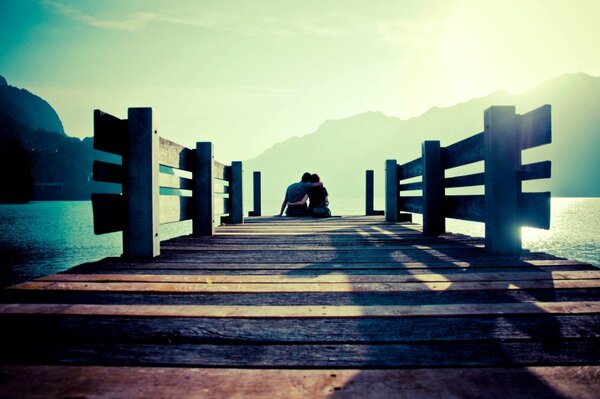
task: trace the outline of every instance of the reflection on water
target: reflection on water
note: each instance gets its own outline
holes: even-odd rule
[[[23,205],[0,205],[0,286],[61,271],[81,263],[121,254],[121,233],[115,233],[99,236],[93,234],[91,202],[66,202],[35,202]],[[600,198],[552,198],[551,231],[523,228],[523,242],[525,247],[533,251],[544,251],[558,256],[586,261],[600,267]],[[364,214],[364,199],[331,198],[331,208],[334,215]],[[483,237],[484,231],[483,224],[447,219],[447,231]],[[191,233],[191,221],[161,226],[161,239]],[[280,201],[263,201],[263,214],[270,216],[279,212]],[[384,209],[383,201],[375,200],[375,209]],[[414,215],[414,222],[420,222],[420,215]]]

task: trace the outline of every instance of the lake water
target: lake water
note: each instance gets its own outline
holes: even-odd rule
[[[93,232],[91,202],[34,202],[22,205],[0,205],[0,287],[28,279],[61,271],[81,263],[121,254],[121,233],[115,233],[97,236]],[[523,229],[523,246],[534,251],[542,251],[559,256],[589,262],[600,267],[600,198],[552,198],[551,230]],[[338,199],[332,201],[331,208],[334,214],[362,214],[364,210],[364,199]],[[477,236],[484,236],[484,224],[447,219],[447,231]],[[161,226],[161,238],[166,239],[191,232],[191,221]],[[263,201],[263,215],[277,214],[280,203],[273,201]],[[375,201],[375,209],[383,209],[383,201]],[[420,222],[420,215],[414,215],[414,221]]]

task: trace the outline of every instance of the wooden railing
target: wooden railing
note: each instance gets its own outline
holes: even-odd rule
[[[98,110],[94,110],[94,149],[122,156],[122,165],[94,160],[93,175],[94,181],[122,184],[121,194],[96,193],[92,194],[95,234],[123,231],[123,256],[132,257],[149,257],[158,256],[160,252],[159,224],[192,219],[193,235],[213,235],[216,217],[229,223],[243,223],[242,194],[242,162],[233,162],[229,167],[214,160],[213,144],[209,142],[198,142],[195,149],[189,149],[159,136],[155,124],[152,108],[128,108],[128,118],[124,120]]]
[[[365,215],[369,216],[370,215],[384,215],[384,210],[374,210],[374,170],[366,170],[365,178],[366,176],[365,185]]]
[[[551,162],[546,161],[522,165],[521,154],[523,150],[551,143],[551,108],[548,104],[523,115],[517,115],[513,106],[494,106],[484,111],[484,131],[447,147],[440,147],[440,141],[425,141],[422,145],[422,157],[398,166],[396,160],[386,160],[386,221],[397,222],[401,211],[423,214],[423,233],[430,235],[437,235],[445,232],[445,217],[485,223],[485,248],[495,254],[518,255],[522,250],[520,227],[525,226],[549,229],[550,221],[550,192],[522,193],[522,181],[549,178],[551,174]],[[446,170],[484,160],[484,172],[452,177],[445,177]],[[484,185],[484,195],[446,195],[445,188],[467,187]],[[422,190],[422,196],[401,196],[402,191]],[[402,180],[420,177],[421,181],[402,184]]]
[[[261,171],[253,171],[253,210],[248,212],[249,217],[261,216],[262,211],[261,210]]]

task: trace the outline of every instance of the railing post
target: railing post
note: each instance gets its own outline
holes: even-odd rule
[[[249,216],[261,216],[261,171],[253,171],[253,210],[249,212]]]
[[[427,235],[438,235],[445,232],[445,218],[443,213],[444,187],[443,183],[444,173],[441,161],[440,141],[424,141],[422,144],[422,163],[423,169],[422,180],[423,202],[423,233]]]
[[[193,234],[196,235],[208,236],[213,235],[215,230],[214,223],[214,150],[212,142],[196,142],[195,165],[193,173],[194,179],[194,189],[193,193],[194,199]]]
[[[374,170],[366,170],[366,180],[365,211],[365,215],[374,215]]]
[[[230,216],[230,224],[239,224],[243,223],[243,211],[242,178],[242,162],[238,161],[233,161],[231,164],[231,171],[230,194],[231,203]]]
[[[125,176],[123,187],[126,211],[126,221],[123,233],[123,240],[124,256],[129,257],[152,257],[160,255],[159,222],[159,165],[158,161],[159,137],[153,123],[153,113],[152,108],[128,108],[128,128],[126,149],[123,158]]]
[[[385,218],[386,222],[398,222],[398,212],[399,190],[398,165],[396,160],[386,160],[386,164],[385,203]]]
[[[486,248],[495,254],[512,255],[519,255],[521,251],[521,240],[520,227],[518,221],[518,200],[521,188],[518,172],[521,162],[521,154],[518,143],[515,107],[511,106],[494,106],[487,109],[484,114],[485,125],[484,132],[485,194],[485,238]]]

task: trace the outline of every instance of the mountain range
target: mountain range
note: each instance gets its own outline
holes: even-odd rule
[[[262,171],[263,199],[280,201],[288,184],[298,180],[304,171],[319,173],[332,198],[362,198],[364,194],[364,176],[367,169],[375,170],[376,196],[383,196],[384,165],[385,159],[395,159],[402,164],[420,156],[421,141],[438,140],[445,146],[482,131],[484,110],[493,105],[515,105],[518,113],[525,113],[544,104],[552,104],[552,144],[527,151],[523,157],[529,161],[552,160],[552,178],[541,185],[542,189],[551,191],[554,196],[590,197],[600,195],[600,158],[596,153],[600,147],[600,78],[577,73],[564,75],[548,81],[526,93],[515,95],[500,91],[453,106],[441,108],[434,107],[420,116],[404,120],[377,112],[368,112],[343,119],[326,121],[314,132],[301,137],[294,137],[274,145],[259,156],[244,162],[246,199],[251,195],[251,171]],[[45,100],[26,90],[11,86],[0,75],[0,174],[3,184],[0,188],[0,202],[21,202],[33,199],[88,199],[92,189],[91,172],[93,153],[91,137],[82,140],[68,136],[56,111]]]
[[[5,78],[0,75],[0,177],[3,183],[0,187],[0,202],[26,202],[30,200],[69,199],[89,199],[91,188],[92,138],[82,140],[67,136],[59,116],[49,103],[29,91],[9,85]]]
[[[404,120],[377,112],[369,112],[343,119],[326,121],[313,133],[300,137],[295,137],[274,145],[259,156],[244,162],[244,169],[249,183],[251,171],[259,170],[262,174],[263,199],[281,200],[287,184],[298,180],[304,171],[319,173],[332,197],[360,198],[364,196],[365,169],[375,170],[376,196],[382,196],[384,183],[384,163],[386,159],[395,159],[401,164],[419,157],[422,140],[440,140],[442,147],[483,131],[483,110],[493,105],[514,105],[520,115],[545,104],[552,104],[552,144],[525,152],[524,159],[531,158],[528,162],[548,159],[552,161],[552,178],[540,186],[545,190],[550,190],[554,196],[586,197],[600,196],[600,158],[596,153],[600,148],[600,77],[594,77],[581,73],[563,75],[548,81],[526,93],[515,95],[500,91],[453,106],[441,108],[434,107],[420,116]],[[247,195],[251,195],[251,189],[247,183]]]

